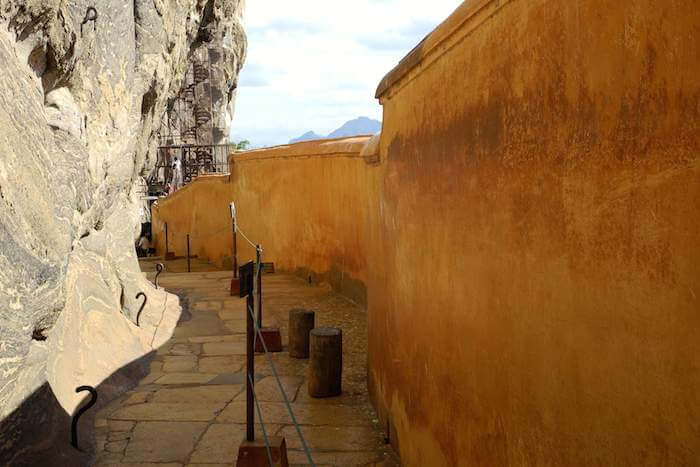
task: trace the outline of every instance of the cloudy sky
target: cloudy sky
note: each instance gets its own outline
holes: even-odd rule
[[[356,0],[247,0],[245,23],[249,44],[248,58],[241,74],[234,118],[231,133],[235,140],[248,139],[257,147],[283,143],[310,130],[326,135],[350,119],[364,115],[381,121],[381,108],[373,97],[378,83],[420,40],[452,12],[463,1],[459,0]]]

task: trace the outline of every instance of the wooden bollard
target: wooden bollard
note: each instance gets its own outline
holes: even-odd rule
[[[316,398],[329,397],[340,395],[342,391],[341,385],[342,373],[342,330],[335,328],[315,328],[310,333],[310,356],[308,386],[309,395]]]
[[[300,309],[293,309],[289,311],[289,353],[292,358],[309,358],[309,346],[310,332],[315,326],[315,312],[310,310]]]

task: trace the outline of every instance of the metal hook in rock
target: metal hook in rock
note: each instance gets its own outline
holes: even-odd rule
[[[98,16],[96,9],[91,6],[87,8],[85,16],[83,20],[82,25],[86,24],[89,21],[96,21]]]
[[[161,263],[157,263],[156,267],[157,273],[156,273],[154,282],[155,284],[155,288],[158,289],[158,279],[159,275],[163,272],[164,268],[164,265]]]
[[[90,401],[85,405],[78,410],[72,419],[71,430],[71,443],[73,447],[79,450],[78,444],[77,433],[77,427],[78,421],[82,414],[93,406],[97,401],[98,396],[97,392],[94,387],[88,386],[78,386],[75,391],[77,393],[84,391],[89,391],[92,397]]]
[[[81,37],[83,34],[83,27],[87,22],[91,21],[96,22],[98,16],[97,11],[94,7],[91,6],[87,8],[85,16],[82,22],[80,27],[81,31]]]
[[[139,322],[140,316],[147,302],[147,297],[143,292],[139,292],[136,296],[136,300],[137,299],[142,296],[143,296],[144,299],[139,310],[137,314],[136,321],[136,325],[139,326]]]

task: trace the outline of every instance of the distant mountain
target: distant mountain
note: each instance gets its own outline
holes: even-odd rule
[[[321,139],[324,138],[312,131],[310,131],[296,138],[290,140],[289,143],[290,144],[306,141]]]
[[[335,138],[362,135],[375,134],[381,130],[381,122],[367,117],[361,117],[347,122],[327,136],[329,138]]]
[[[289,141],[289,144],[305,141],[327,138],[335,138],[374,134],[381,130],[381,122],[367,117],[360,117],[353,120],[348,121],[339,128],[332,132],[326,137],[319,135],[312,131],[310,131],[299,137]]]

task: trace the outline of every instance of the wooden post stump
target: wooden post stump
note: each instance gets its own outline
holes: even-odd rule
[[[341,387],[342,371],[342,330],[335,328],[315,328],[310,333],[310,356],[308,386],[309,395],[316,398],[329,397],[340,395],[342,391]]]
[[[304,359],[309,357],[309,346],[310,332],[315,326],[315,312],[310,310],[300,309],[293,309],[289,311],[289,353],[291,357]]]

